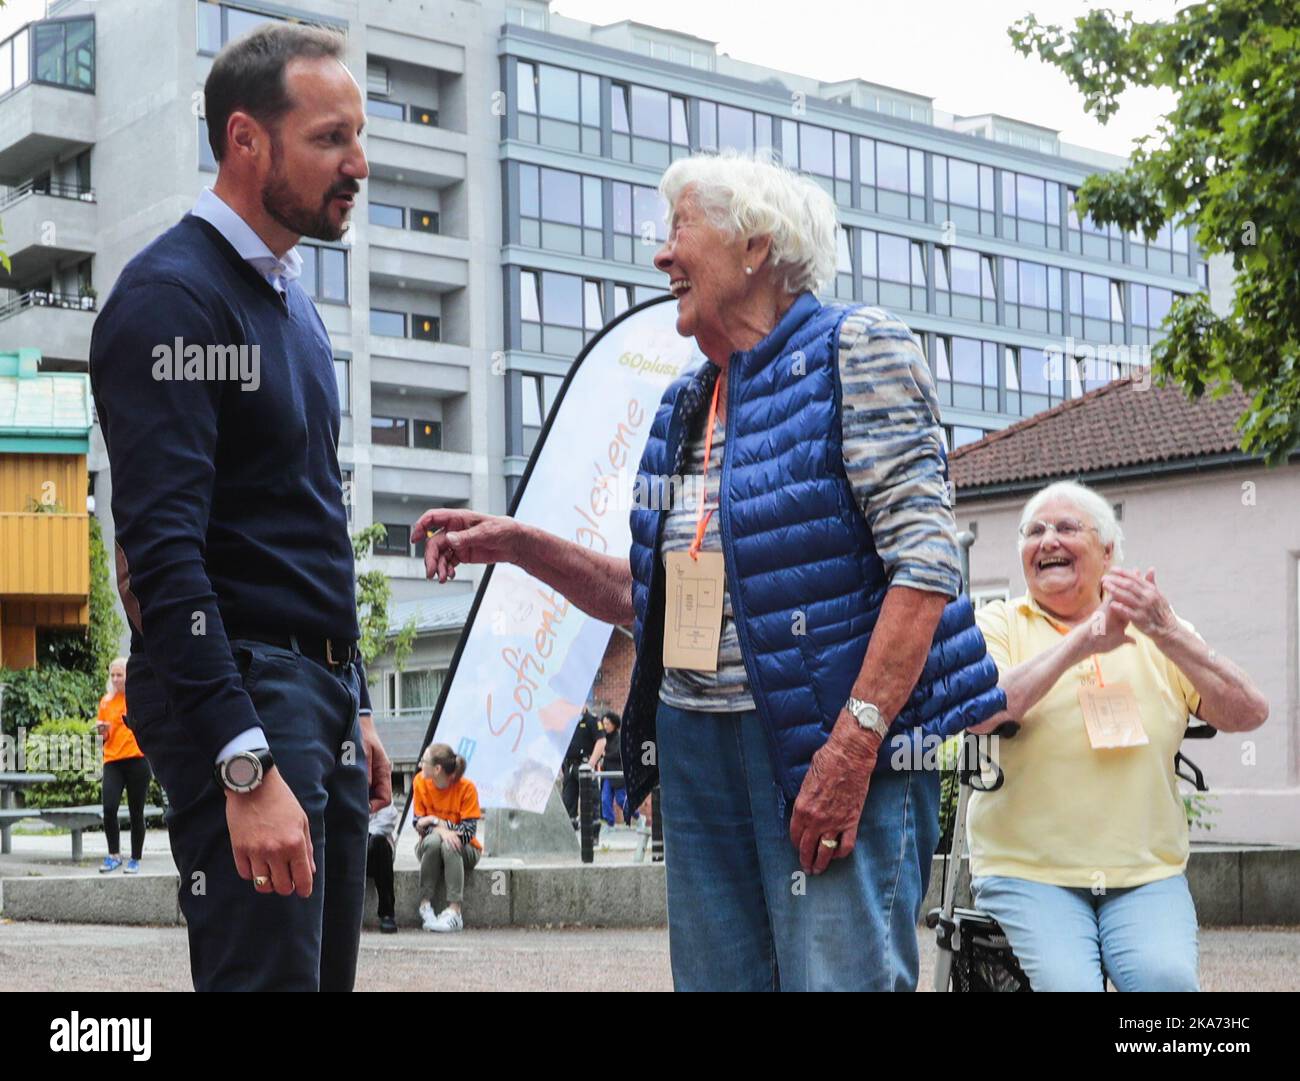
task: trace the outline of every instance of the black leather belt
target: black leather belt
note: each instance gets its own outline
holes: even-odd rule
[[[335,668],[350,665],[359,655],[356,641],[322,638],[318,636],[294,635],[259,630],[227,629],[227,640],[247,639],[294,651],[328,667]]]

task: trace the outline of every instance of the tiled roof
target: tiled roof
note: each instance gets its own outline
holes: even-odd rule
[[[1243,453],[1235,423],[1250,399],[1237,387],[1217,400],[1208,395],[1191,402],[1179,386],[1171,382],[1162,387],[1130,376],[1116,380],[952,451],[950,458],[950,475],[958,491],[1080,476],[1153,464],[1170,464]]]

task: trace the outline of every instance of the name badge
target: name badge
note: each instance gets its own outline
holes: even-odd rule
[[[722,553],[700,551],[696,560],[684,551],[673,551],[666,555],[665,626],[663,648],[664,667],[711,672],[717,672],[725,581],[725,567]]]
[[[1131,687],[1121,683],[1101,687],[1086,685],[1078,687],[1078,696],[1091,746],[1095,749],[1110,749],[1145,745],[1150,742],[1142,724],[1137,699]]]

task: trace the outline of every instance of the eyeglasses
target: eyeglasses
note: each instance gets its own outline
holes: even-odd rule
[[[1085,530],[1097,531],[1095,527],[1086,525],[1075,519],[1065,518],[1054,523],[1039,521],[1032,521],[1019,526],[1019,533],[1025,540],[1039,540],[1044,538],[1049,529],[1054,530],[1059,538],[1068,540],[1076,537]]]

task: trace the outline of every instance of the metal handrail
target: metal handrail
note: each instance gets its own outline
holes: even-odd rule
[[[0,198],[0,210],[32,194],[41,194],[87,202],[96,202],[93,189],[55,182],[30,180],[11,189],[7,194]]]
[[[8,318],[27,308],[38,307],[55,307],[69,310],[96,311],[96,298],[91,296],[75,296],[41,290],[32,290],[24,293],[0,307],[0,321]]]

